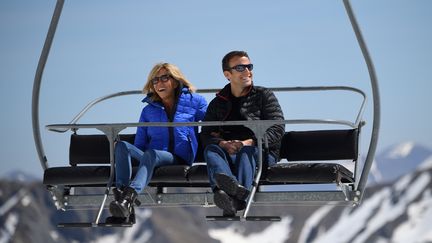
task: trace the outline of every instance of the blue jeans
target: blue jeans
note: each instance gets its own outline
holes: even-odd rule
[[[238,182],[246,188],[251,190],[255,174],[256,168],[256,163],[258,156],[258,148],[255,146],[246,146],[242,147],[238,153],[230,155],[224,149],[219,146],[215,144],[211,144],[206,147],[204,151],[204,157],[207,163],[207,169],[211,186],[213,190],[217,186],[214,177],[215,173],[222,173],[236,178]],[[274,165],[276,162],[274,156],[268,155],[268,162],[269,166]]]
[[[128,142],[120,141],[116,143],[115,150],[116,186],[118,188],[125,186],[131,187],[139,193],[147,186],[151,179],[155,167],[178,164],[174,155],[169,152],[160,150],[149,149],[144,152]],[[132,167],[131,158],[134,158],[139,161],[139,165],[138,170],[134,178],[132,180]]]

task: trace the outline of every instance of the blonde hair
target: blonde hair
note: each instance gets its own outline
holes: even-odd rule
[[[162,69],[165,69],[168,73],[174,80],[176,82],[180,82],[183,86],[187,86],[190,92],[194,92],[197,90],[196,89],[193,85],[183,74],[178,67],[172,64],[168,63],[158,63],[153,67],[148,76],[147,81],[143,89],[143,94],[153,93],[151,99],[155,101],[160,101],[161,99],[154,89],[154,86],[151,80],[156,77],[157,73]]]

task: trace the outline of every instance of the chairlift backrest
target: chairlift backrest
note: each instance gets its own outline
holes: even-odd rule
[[[358,152],[358,138],[359,134],[358,129],[347,129],[343,130],[323,130],[301,131],[294,131],[286,132],[283,137],[280,152],[280,158],[290,161],[303,161],[348,160],[357,160]],[[72,134],[70,142],[70,152],[69,157],[70,161],[70,165],[75,166],[79,164],[110,164],[109,157],[109,143],[105,135],[84,135]],[[120,134],[120,140],[133,144],[135,136],[134,134]],[[202,154],[202,147],[199,146],[198,155],[194,162],[204,162]],[[136,161],[133,165],[137,165]]]
[[[287,132],[283,138],[280,153],[281,158],[285,158],[289,161],[312,161],[335,160],[357,160],[358,152],[358,129],[349,129],[347,130],[328,130],[306,131],[295,131]]]
[[[76,133],[72,134],[70,139],[69,156],[69,161],[70,165],[75,166],[79,164],[110,164],[110,156],[109,143],[107,138],[104,134],[100,134],[80,135]],[[122,134],[118,136],[120,140],[128,142],[132,144],[134,143],[135,134]]]

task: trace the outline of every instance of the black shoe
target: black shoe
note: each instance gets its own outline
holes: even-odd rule
[[[223,210],[223,217],[230,217],[231,218],[236,216],[236,214],[234,213]]]
[[[127,220],[127,218],[123,217],[119,217],[109,216],[111,217],[107,217],[105,221],[106,224],[121,224],[128,223]]]
[[[126,187],[121,195],[120,200],[111,202],[109,208],[111,214],[115,217],[124,218],[128,218],[134,209],[133,208],[135,202],[138,206],[141,203],[136,199],[138,195],[136,191],[132,188],[130,187]]]
[[[216,173],[215,176],[216,183],[218,187],[219,188],[224,191],[230,196],[242,201],[246,200],[250,193],[250,191],[246,188],[238,183],[238,181],[232,177],[229,176],[225,174],[220,173]]]
[[[237,211],[241,211],[245,209],[246,209],[246,203],[247,205],[246,201],[242,200],[234,199],[235,201],[234,205]]]
[[[134,208],[132,206],[132,210],[129,216],[128,222],[132,224],[135,224],[136,223],[136,219],[135,212]]]
[[[109,206],[110,213],[114,216],[110,217],[109,216],[106,220],[107,223],[121,223],[125,221],[127,217],[123,217],[123,213],[122,212],[118,210],[118,204],[123,201],[123,196],[122,196],[124,188],[124,187],[119,188],[115,187],[113,190],[114,201],[111,202]]]
[[[233,216],[235,215],[237,211],[234,205],[234,199],[232,198],[226,193],[222,190],[216,190],[214,194],[214,202],[216,205],[218,207],[223,210],[224,217],[226,215]]]
[[[122,199],[122,195],[124,188],[125,187],[119,188],[115,187],[114,189],[113,187],[113,192],[114,200],[117,201],[121,201]]]
[[[108,224],[113,224],[117,225],[126,224],[134,224],[136,223],[136,219],[135,212],[134,208],[132,206],[132,211],[129,216],[130,217],[119,217],[111,216],[106,218],[105,223]]]

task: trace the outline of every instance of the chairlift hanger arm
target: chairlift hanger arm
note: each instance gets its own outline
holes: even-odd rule
[[[44,170],[48,168],[48,162],[45,154],[41,137],[39,119],[39,99],[43,73],[48,57],[52,44],[56,30],[64,4],[64,0],[57,0],[55,8],[50,24],[49,28],[42,51],[38,64],[34,80],[32,95],[32,119],[33,135],[35,142],[36,149],[38,154],[41,165]]]
[[[367,46],[362,34],[349,0],[343,0],[344,5],[351,24],[364,58],[368,69],[372,89],[373,107],[373,117],[372,132],[370,140],[369,147],[366,158],[365,164],[362,171],[359,184],[357,186],[356,190],[359,190],[363,194],[364,189],[365,189],[369,173],[372,166],[373,161],[375,154],[378,141],[380,124],[381,111],[379,90],[378,81],[372,59],[370,56]]]

